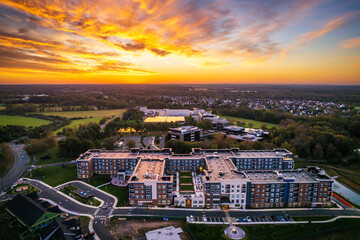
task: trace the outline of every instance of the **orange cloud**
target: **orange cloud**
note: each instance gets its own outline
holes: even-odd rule
[[[342,46],[340,47],[347,48],[352,48],[359,47],[360,45],[360,37],[356,37],[354,38],[348,39],[344,41],[340,44]]]

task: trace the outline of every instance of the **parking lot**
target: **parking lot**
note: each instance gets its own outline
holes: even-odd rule
[[[266,224],[287,223],[294,222],[294,221],[291,217],[285,216],[268,216],[252,217],[246,216],[248,217],[241,218],[237,218],[231,217],[231,220],[234,225],[247,224]],[[187,222],[191,223],[212,224],[228,224],[228,222],[227,218],[223,217],[208,217],[204,216],[188,216],[187,218]]]

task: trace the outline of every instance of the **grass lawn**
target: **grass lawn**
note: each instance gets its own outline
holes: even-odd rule
[[[118,200],[117,207],[124,206],[128,205],[129,197],[129,192],[128,188],[124,188],[118,187],[111,185],[107,185],[100,188],[100,189],[113,195],[118,198]]]
[[[87,183],[91,185],[96,187],[103,184],[110,182],[111,180],[109,176],[110,175],[94,175]]]
[[[46,120],[37,118],[21,116],[14,116],[4,115],[0,115],[0,125],[5,125],[3,126],[10,125],[18,125],[28,127],[36,127],[44,125],[51,123],[51,121]]]
[[[246,240],[285,240],[297,238],[298,239],[309,239],[316,240],[325,239],[330,240],[359,239],[358,230],[360,226],[360,219],[341,219],[331,223],[315,224],[277,225],[267,225],[245,226],[240,226],[246,231]],[[223,233],[226,226],[189,224],[189,226],[193,234],[199,239],[216,240],[227,239]]]
[[[36,169],[31,172],[33,178],[40,180],[54,187],[58,185],[69,181],[74,180],[77,178],[76,167],[75,165],[67,165],[63,166],[57,166],[47,167]]]
[[[295,221],[323,221],[328,220],[334,218],[334,216],[296,216],[291,218]]]
[[[46,112],[40,113],[38,114],[51,115],[65,117],[70,118],[74,118],[78,117],[87,118],[91,117],[96,118],[100,118],[107,117],[123,115],[121,114],[126,111],[124,110],[126,109],[112,109],[110,110],[104,110],[84,111],[74,111],[54,112]]]
[[[102,118],[100,117],[97,117],[93,118],[87,118],[83,119],[71,120],[71,122],[70,124],[63,127],[55,131],[55,133],[60,132],[64,129],[62,128],[71,128],[81,125],[92,123],[99,123]]]
[[[192,172],[179,172],[179,176],[181,177],[182,176],[191,176],[192,174]]]
[[[236,121],[245,122],[245,127],[249,127],[249,125],[247,124],[251,123],[253,124],[253,128],[260,128],[262,124],[265,124],[267,127],[268,128],[276,127],[277,128],[280,126],[277,124],[270,123],[258,121],[250,119],[241,118],[237,117],[225,116],[219,116],[226,119],[230,121],[235,121],[234,124],[236,124]]]
[[[43,152],[36,154],[36,165],[42,165],[54,163],[69,161],[74,160],[73,158],[65,158],[60,156],[58,147],[56,146],[53,147],[48,149],[47,149]]]
[[[183,183],[192,183],[192,178],[190,177],[191,178],[187,178],[181,177],[180,180],[181,185]]]
[[[194,191],[194,186],[192,185],[184,185],[180,184],[180,191]]]

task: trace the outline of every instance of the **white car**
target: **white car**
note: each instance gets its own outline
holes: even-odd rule
[[[248,216],[246,218],[247,222],[252,222],[251,218]]]
[[[205,222],[207,222],[207,217],[205,215],[203,218],[204,223]]]
[[[189,220],[191,223],[192,221],[193,223],[194,219],[193,215],[190,215]]]

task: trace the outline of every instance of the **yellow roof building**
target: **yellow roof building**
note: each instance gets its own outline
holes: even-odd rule
[[[146,118],[144,122],[147,123],[151,123],[168,122],[185,122],[185,117],[172,117],[168,116],[170,117],[164,116],[157,116],[155,117],[150,117]]]

